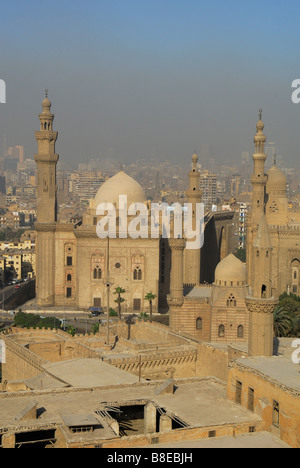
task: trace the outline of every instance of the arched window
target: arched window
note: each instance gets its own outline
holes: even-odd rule
[[[291,264],[292,268],[292,292],[294,293],[298,293],[299,283],[299,279],[300,263],[298,259],[294,259]]]
[[[269,208],[270,212],[275,213],[279,212],[278,211],[278,207],[276,202],[274,201],[270,204]]]
[[[227,307],[236,307],[236,306],[237,303],[235,298],[232,293],[227,300]]]
[[[225,337],[225,326],[222,324],[221,324],[218,329],[218,337]]]
[[[200,317],[199,316],[196,320],[196,329],[198,330],[202,330],[202,318]]]
[[[102,277],[102,271],[98,266],[95,268],[94,269],[93,275],[94,279],[101,279]]]
[[[72,281],[72,277],[71,274],[68,274],[67,277],[67,282],[71,282]]]
[[[142,269],[141,271],[140,267],[136,267],[134,270],[133,275],[133,279],[136,280],[142,280]]]
[[[266,298],[267,293],[267,289],[266,285],[262,285],[261,293],[261,297],[264,298]]]
[[[243,338],[244,336],[244,327],[241,325],[239,325],[237,329],[237,338]]]

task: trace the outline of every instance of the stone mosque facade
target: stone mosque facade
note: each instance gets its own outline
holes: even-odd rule
[[[170,327],[207,342],[235,342],[248,343],[250,355],[273,355],[273,312],[278,303],[279,294],[287,290],[298,293],[300,285],[300,213],[288,211],[286,181],[284,174],[275,165],[266,174],[264,146],[266,139],[263,133],[264,125],[260,116],[255,137],[254,172],[251,178],[253,189],[252,210],[248,220],[247,261],[246,266],[232,254],[232,224],[233,212],[205,213],[204,244],[200,250],[186,250],[186,240],[182,238],[133,238],[120,236],[122,228],[117,219],[117,237],[110,239],[100,239],[97,234],[97,226],[101,218],[97,213],[97,206],[104,202],[112,203],[118,215],[119,205],[119,195],[127,195],[128,205],[139,202],[144,203],[150,214],[150,205],[141,186],[124,172],[120,172],[102,184],[80,223],[61,223],[57,218],[56,181],[56,166],[59,156],[54,152],[58,133],[53,130],[53,117],[50,102],[47,95],[42,104],[43,111],[40,115],[40,130],[36,132],[38,151],[35,157],[37,165],[37,300],[40,307],[68,306],[87,310],[90,306],[105,307],[114,301],[113,289],[118,286],[125,289],[125,310],[132,312],[147,311],[148,304],[144,296],[149,292],[155,294],[154,311],[169,311]],[[201,202],[202,194],[199,187],[200,174],[197,166],[198,156],[194,153],[186,196],[193,209],[193,223],[195,223],[196,204]]]
[[[156,295],[153,305],[155,311],[169,308],[169,297],[171,289],[171,275],[172,249],[168,239],[159,238],[120,238],[121,227],[117,225],[117,238],[100,239],[97,234],[97,225],[101,217],[97,213],[97,208],[100,203],[112,203],[118,215],[120,195],[126,195],[128,207],[133,203],[144,203],[150,215],[150,203],[146,198],[143,188],[123,171],[119,172],[101,185],[94,199],[90,200],[89,206],[80,224],[58,222],[56,192],[56,166],[59,156],[54,152],[58,133],[52,129],[54,116],[51,112],[51,103],[47,96],[42,103],[42,112],[39,116],[40,120],[40,130],[36,132],[38,151],[34,158],[37,164],[37,280],[36,289],[38,306],[47,308],[62,306],[87,310],[90,306],[106,308],[108,302],[107,271],[110,276],[110,292],[109,303],[113,306],[116,297],[113,293],[115,287],[120,286],[126,290],[123,309],[129,311],[145,311],[149,305],[143,298],[149,291]],[[199,251],[185,251],[181,274],[186,288],[190,288],[203,282],[209,283],[213,278],[215,268],[221,257],[225,257],[230,252],[231,230],[233,212],[206,215],[206,229],[209,234],[205,243],[206,256]],[[194,154],[190,176],[190,186],[187,192],[187,200],[194,205],[202,200],[199,188],[199,172],[197,168],[198,157]]]

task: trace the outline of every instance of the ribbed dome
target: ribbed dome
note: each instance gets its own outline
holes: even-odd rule
[[[277,191],[286,191],[287,184],[287,180],[285,175],[275,164],[267,173],[268,177],[267,186],[267,192],[274,190]]]
[[[51,105],[51,103],[47,96],[46,96],[42,102],[43,113],[48,113],[46,114],[50,113]]]
[[[215,272],[215,284],[219,285],[228,286],[238,286],[245,285],[247,280],[246,267],[234,254],[230,254],[217,265]]]
[[[95,197],[94,201],[95,209],[101,203],[107,202],[112,203],[116,206],[117,210],[119,207],[119,195],[127,195],[127,203],[128,207],[133,203],[146,203],[146,196],[144,191],[139,183],[122,171],[121,171],[115,175],[101,185]]]

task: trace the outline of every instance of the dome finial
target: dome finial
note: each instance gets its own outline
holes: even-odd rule
[[[263,119],[262,118],[262,114],[263,110],[261,107],[259,110],[259,120]]]
[[[48,114],[50,113],[51,103],[48,98],[48,89],[45,89],[45,97],[42,103],[43,111],[44,114]]]

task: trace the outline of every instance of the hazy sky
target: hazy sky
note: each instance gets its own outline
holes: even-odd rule
[[[292,80],[300,77],[299,57],[300,51],[299,3],[295,1],[269,0],[252,1],[214,0],[207,1],[195,0],[62,0],[42,1],[0,0],[0,79],[5,80],[7,88],[7,104],[0,104],[0,149],[6,133],[8,146],[24,145],[27,157],[32,157],[37,148],[34,133],[39,127],[38,113],[47,87],[55,116],[54,127],[60,133],[56,148],[62,161],[84,162],[90,158],[109,157],[127,162],[142,158],[170,159],[175,162],[189,161],[195,149],[200,152],[203,145],[212,145],[213,154],[217,161],[240,160],[242,151],[253,151],[253,140],[259,107],[263,108],[263,118],[268,141],[274,141],[287,166],[298,164],[300,151],[300,104],[292,104]]]

